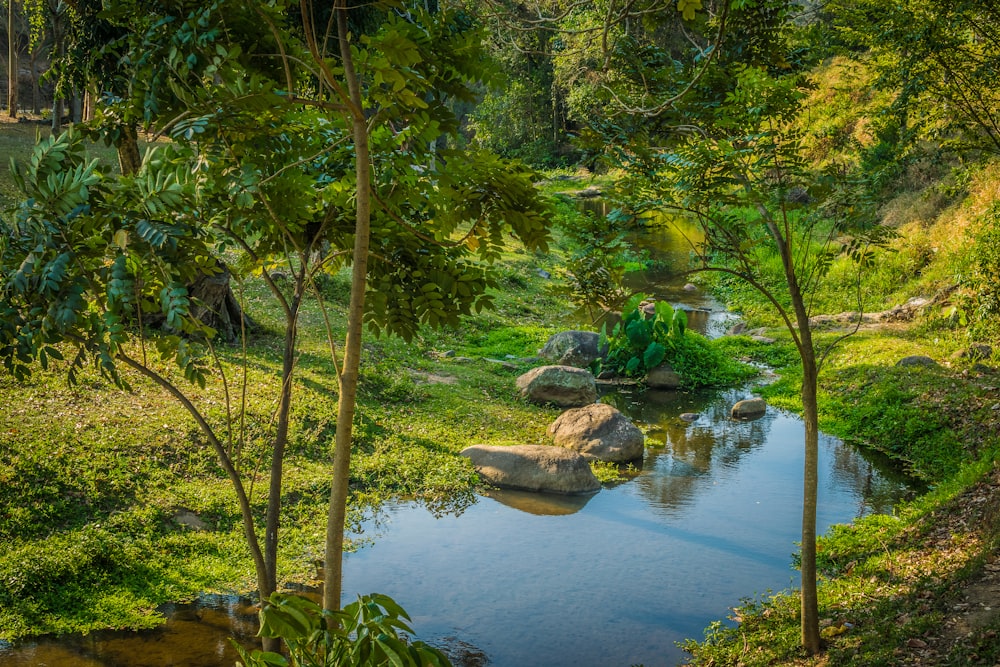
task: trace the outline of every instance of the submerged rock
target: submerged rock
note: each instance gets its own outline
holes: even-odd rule
[[[760,398],[753,398],[740,401],[733,405],[731,412],[731,418],[738,420],[753,420],[762,417],[766,412],[766,402]]]
[[[644,435],[627,417],[610,405],[598,403],[566,411],[550,425],[547,432],[553,439],[555,445],[575,450],[588,458],[611,462],[622,463],[641,459],[644,451]]]
[[[594,475],[587,460],[577,452],[559,447],[536,445],[496,446],[484,445],[473,445],[462,451],[461,455],[469,458],[481,478],[489,484],[502,488],[569,494],[590,493],[598,491],[602,486]]]
[[[534,403],[543,404],[549,403],[562,407],[574,407],[595,403],[597,395],[595,378],[590,372],[576,367],[561,365],[537,367],[517,378],[516,385],[522,398]]]

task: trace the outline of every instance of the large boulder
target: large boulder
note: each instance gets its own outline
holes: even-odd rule
[[[766,404],[764,400],[760,398],[752,398],[743,400],[734,404],[731,410],[731,418],[737,420],[753,420],[762,417],[766,412]]]
[[[593,493],[602,487],[591,469],[587,460],[577,452],[559,447],[536,445],[494,446],[486,445],[473,445],[462,451],[461,455],[469,458],[477,472],[484,481],[494,486],[505,488],[568,494]]]
[[[680,387],[682,383],[682,379],[672,368],[669,364],[663,363],[647,372],[646,379],[646,385],[652,389],[676,389]]]
[[[587,458],[611,462],[622,463],[641,459],[644,451],[644,436],[640,430],[620,412],[611,405],[596,403],[584,407],[567,410],[550,425],[547,432],[553,439],[555,445],[572,449],[577,451]]]
[[[584,368],[589,367],[595,360],[604,357],[599,344],[600,335],[595,332],[571,330],[558,333],[550,337],[539,353],[539,357],[556,364]]]
[[[562,407],[574,407],[595,403],[597,395],[595,378],[589,371],[570,366],[553,365],[537,367],[517,378],[516,385],[522,398],[538,404],[552,404]]]

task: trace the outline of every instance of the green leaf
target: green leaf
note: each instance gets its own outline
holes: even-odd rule
[[[654,341],[649,344],[643,354],[643,364],[646,369],[652,369],[659,365],[664,360],[666,353],[666,348],[662,345]]]

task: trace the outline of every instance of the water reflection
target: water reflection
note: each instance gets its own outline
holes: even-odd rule
[[[494,489],[484,491],[484,496],[491,498],[504,505],[528,514],[550,516],[563,516],[573,514],[583,509],[594,495],[592,494],[576,494],[572,495],[541,493],[515,490],[505,490]]]
[[[0,664],[6,667],[217,667],[234,665],[239,657],[229,638],[235,639],[248,648],[254,646],[257,623],[256,609],[247,599],[236,596],[206,595],[194,603],[164,605],[159,610],[169,622],[155,629],[136,632],[112,631],[94,632],[83,636],[73,635],[27,641],[13,645],[0,643]]]

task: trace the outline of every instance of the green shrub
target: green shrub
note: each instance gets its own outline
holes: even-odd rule
[[[404,610],[388,596],[375,594],[360,597],[337,612],[324,611],[319,605],[299,596],[274,593],[260,613],[261,622],[260,637],[281,638],[288,647],[288,657],[272,652],[256,651],[250,652],[233,642],[246,667],[376,667],[391,665],[398,667],[447,667],[451,664],[443,652],[420,641],[410,642],[399,634],[413,635],[407,623],[410,619]]]
[[[602,328],[600,345],[609,348],[604,360],[595,362],[595,371],[606,369],[627,377],[641,377],[663,363],[668,363],[682,379],[684,386],[691,388],[732,384],[753,376],[756,371],[727,357],[706,338],[687,329],[687,319],[684,311],[672,307],[668,302],[656,302],[654,314],[650,317],[639,307],[646,295],[636,294],[625,303],[622,319],[609,330],[606,325]]]

